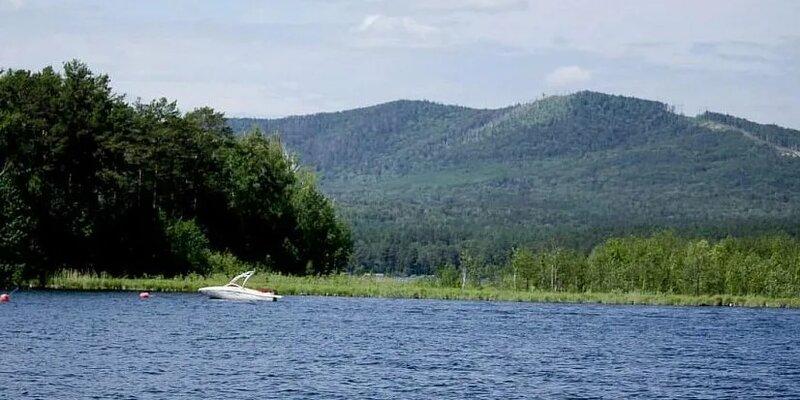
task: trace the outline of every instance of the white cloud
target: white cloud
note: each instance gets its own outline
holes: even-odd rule
[[[362,32],[366,31],[370,29],[374,26],[377,21],[384,17],[380,15],[374,14],[376,15],[369,15],[365,17],[361,23],[356,29],[357,31]]]
[[[576,86],[589,81],[592,77],[591,71],[585,69],[578,66],[566,66],[557,68],[546,76],[545,80],[548,86],[558,88],[564,88]]]
[[[21,9],[25,4],[25,0],[0,0],[0,5],[3,6],[16,10]]]
[[[417,22],[414,18],[408,17],[395,17],[375,14],[366,16],[356,30],[360,32],[367,32],[373,34],[403,34],[421,38],[437,32],[437,28]]]
[[[525,10],[528,6],[527,0],[439,0],[437,1],[424,1],[420,7],[427,10],[448,11],[461,11],[478,12],[493,13]]]
[[[438,28],[418,22],[416,19],[407,16],[401,17],[388,16],[380,14],[367,15],[354,30],[357,35],[357,46],[362,47],[435,47],[443,44],[443,35]]]

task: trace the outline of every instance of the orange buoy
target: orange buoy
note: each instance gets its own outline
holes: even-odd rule
[[[143,292],[139,293],[139,298],[143,300],[149,299],[150,298],[150,294],[147,292]]]
[[[5,303],[10,301],[10,295],[8,294],[2,293],[4,294],[0,294],[0,303]]]

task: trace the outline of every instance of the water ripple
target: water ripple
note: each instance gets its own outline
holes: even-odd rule
[[[800,398],[800,311],[791,310],[614,306],[303,297],[289,297],[280,302],[260,304],[209,301],[195,294],[159,294],[146,301],[139,301],[134,293],[31,292],[16,293],[14,302],[0,306],[0,398],[256,398],[309,399],[398,398],[421,399],[501,398],[515,399],[562,397],[595,398]]]

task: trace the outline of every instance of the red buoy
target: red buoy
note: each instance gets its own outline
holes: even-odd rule
[[[8,294],[2,293],[4,294],[0,294],[0,303],[5,303],[10,301],[10,295]]]
[[[143,300],[149,299],[150,298],[150,294],[147,292],[143,292],[139,293],[139,298]]]

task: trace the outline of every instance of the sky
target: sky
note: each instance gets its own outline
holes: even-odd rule
[[[111,78],[114,89],[132,99],[174,98],[184,110],[209,105],[231,116],[272,117],[356,108],[399,99],[421,99],[480,108],[495,108],[584,89],[664,101],[688,115],[710,110],[800,129],[800,1],[741,0],[667,1],[385,0],[201,1],[73,1],[0,0],[0,68],[37,70],[49,65],[60,68],[64,61],[78,59]]]

